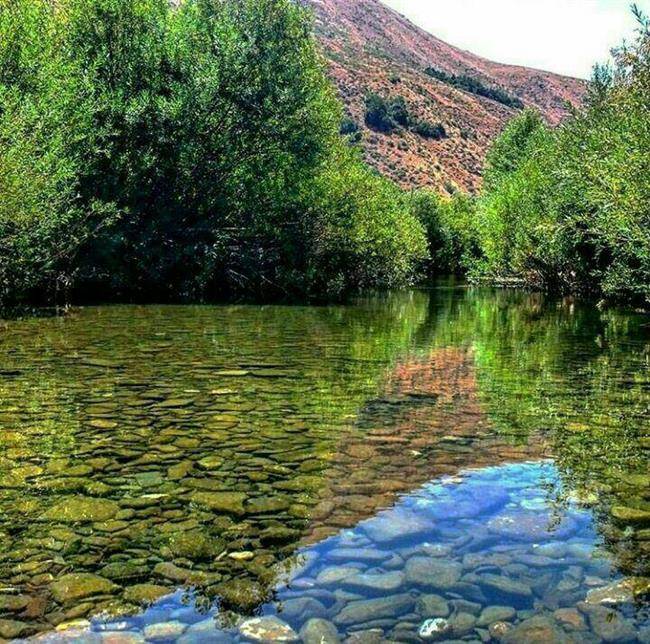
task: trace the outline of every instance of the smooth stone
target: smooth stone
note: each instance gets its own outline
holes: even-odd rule
[[[418,634],[420,638],[426,641],[437,641],[447,637],[447,635],[451,634],[452,628],[448,620],[444,618],[436,618],[427,620],[421,625],[418,631]]]
[[[239,551],[237,552],[232,552],[228,554],[229,558],[235,561],[249,561],[255,559],[255,553],[251,551]]]
[[[96,429],[113,429],[117,427],[119,423],[112,421],[97,418],[89,421],[88,425]]]
[[[514,608],[506,606],[489,606],[482,611],[477,621],[477,627],[487,627],[496,622],[507,622],[513,620],[516,615],[516,611]]]
[[[389,592],[397,590],[403,585],[405,578],[404,574],[400,571],[395,571],[386,573],[363,573],[353,575],[344,579],[342,586],[353,591],[368,592]]]
[[[611,511],[612,516],[619,521],[638,526],[650,526],[650,511],[637,508],[621,506],[614,506]]]
[[[129,602],[137,604],[151,604],[166,595],[170,594],[170,589],[166,587],[152,584],[138,584],[126,588],[124,592],[124,599]]]
[[[333,620],[335,624],[347,625],[362,624],[374,620],[399,616],[409,610],[413,605],[415,600],[410,594],[401,594],[399,595],[390,596],[374,599],[350,601],[336,616]]]
[[[448,617],[451,611],[449,604],[444,598],[438,595],[430,594],[419,596],[416,605],[416,612],[423,617],[429,618],[442,617]]]
[[[327,620],[319,618],[312,618],[307,621],[300,631],[300,636],[302,640],[303,644],[340,644],[341,641],[337,630],[334,624]]]
[[[280,605],[281,613],[282,617],[290,621],[303,622],[310,617],[318,618],[326,616],[328,611],[322,603],[315,598],[307,597],[299,597],[291,599],[285,599]]]
[[[299,641],[298,634],[287,624],[278,618],[272,617],[259,617],[246,620],[239,626],[239,632],[246,638],[255,642],[273,643],[274,642],[295,642]]]
[[[550,537],[557,538],[566,538],[572,535],[577,528],[575,521],[566,515],[560,524],[556,525],[549,514],[542,512],[509,512],[498,516],[488,522],[487,527],[489,531],[500,536],[521,541],[537,542],[546,540]]]
[[[503,622],[497,622],[489,626],[488,633],[493,640],[500,641],[504,638],[507,633],[513,629],[513,625],[509,623]]]
[[[176,481],[184,478],[192,471],[194,467],[194,463],[191,461],[183,461],[183,462],[170,466],[167,470],[167,477],[172,480]]]
[[[10,640],[30,634],[34,632],[34,627],[24,622],[15,620],[0,618],[0,637]]]
[[[126,581],[134,579],[141,579],[147,577],[150,569],[145,565],[138,564],[130,561],[120,561],[116,562],[112,562],[103,567],[100,571],[100,575],[114,581]]]
[[[380,644],[383,640],[383,630],[376,628],[371,629],[367,629],[353,633],[345,640],[344,644]]]
[[[169,540],[168,546],[174,557],[197,561],[208,560],[214,558],[224,550],[225,546],[224,542],[198,530],[192,530],[187,532],[173,533]]]
[[[114,594],[120,588],[108,579],[89,573],[72,573],[63,576],[50,585],[50,590],[55,600],[61,604],[65,604],[96,595]]]
[[[347,547],[345,548],[338,548],[331,550],[328,554],[328,561],[347,563],[350,562],[362,562],[378,564],[387,560],[391,555],[385,551],[372,548],[362,548]]]
[[[30,598],[23,595],[0,595],[0,611],[5,612],[11,612],[13,613],[20,612],[28,606],[30,602]]]
[[[460,638],[470,634],[474,629],[477,621],[475,616],[469,613],[463,612],[459,612],[450,617],[449,620],[453,636]]]
[[[198,461],[198,464],[202,469],[210,471],[217,469],[224,463],[224,458],[215,455],[205,457]]]
[[[145,627],[143,633],[147,641],[158,642],[173,641],[182,635],[185,631],[187,626],[179,621],[171,621],[154,624],[150,624]]]
[[[445,590],[452,588],[460,579],[462,572],[462,565],[457,562],[416,556],[411,558],[406,562],[405,573],[407,583],[417,585],[426,588]]]
[[[431,532],[433,526],[431,522],[415,513],[407,512],[392,511],[369,520],[361,524],[362,529],[375,543],[383,545],[391,543],[398,540],[409,540],[421,537]]]
[[[226,513],[236,515],[245,515],[244,502],[247,498],[246,494],[238,492],[206,492],[198,491],[191,494],[190,500],[196,504],[204,506],[213,511]]]
[[[115,517],[119,510],[119,505],[114,501],[101,498],[74,496],[65,499],[57,503],[44,513],[41,518],[46,521],[69,523],[101,522],[106,521]]]
[[[337,584],[343,580],[359,573],[358,568],[346,567],[340,566],[342,567],[332,567],[323,569],[316,577],[316,582],[320,585],[333,585]]]
[[[588,618],[591,628],[603,641],[609,643],[621,644],[636,641],[636,629],[633,622],[627,619],[619,612],[613,609],[598,605],[587,607]]]
[[[284,526],[272,526],[264,530],[260,535],[260,539],[264,545],[279,545],[293,542],[298,540],[301,536],[301,532]]]
[[[574,608],[563,608],[554,611],[554,618],[567,629],[580,631],[585,630],[587,626],[584,617]]]
[[[190,626],[181,637],[176,640],[176,644],[232,644],[234,638],[229,634],[218,629],[217,625],[214,619],[207,619]]]
[[[604,587],[598,588],[591,590],[587,593],[586,602],[589,604],[609,604],[613,605],[625,603],[632,603],[638,597],[650,594],[650,578],[644,577],[631,577],[615,582]]]
[[[555,622],[544,616],[535,616],[525,620],[511,629],[507,631],[500,641],[504,644],[521,644],[525,642],[527,644],[565,644],[569,641],[567,635],[559,628]]]
[[[242,578],[225,581],[216,586],[214,590],[217,596],[219,596],[224,604],[239,611],[244,612],[255,610],[263,601],[265,597],[262,588],[259,583]]]
[[[532,598],[533,594],[531,587],[522,582],[501,575],[485,574],[478,577],[478,584],[483,587],[492,592],[496,592],[502,595],[520,598]]]
[[[144,644],[145,640],[143,635],[141,633],[129,632],[116,632],[107,631],[100,634],[101,639],[100,640],[101,644]]]
[[[287,510],[290,506],[290,501],[285,497],[265,497],[259,498],[249,499],[246,504],[245,509],[248,514],[262,514],[275,513]]]
[[[448,500],[436,499],[427,510],[440,520],[446,521],[477,517],[487,514],[493,514],[507,503],[509,499],[509,494],[501,489],[481,485],[483,486],[472,486]]]

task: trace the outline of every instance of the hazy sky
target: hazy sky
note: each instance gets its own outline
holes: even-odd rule
[[[589,77],[594,63],[606,61],[612,47],[633,36],[635,23],[631,15],[629,0],[381,0],[386,4],[398,10],[420,26],[449,43],[496,61],[524,65],[585,78]],[[650,0],[638,0],[637,5],[650,15]]]

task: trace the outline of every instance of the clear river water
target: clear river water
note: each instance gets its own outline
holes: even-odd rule
[[[345,306],[117,306],[78,308],[60,316],[0,320],[0,640],[126,644],[142,642],[280,642],[374,644],[393,642],[609,642],[650,643],[650,316],[529,293],[447,286],[427,291],[407,291],[367,297]]]

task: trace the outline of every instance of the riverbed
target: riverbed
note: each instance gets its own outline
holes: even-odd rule
[[[650,318],[641,314],[514,291],[451,286],[370,296],[339,306],[115,306],[75,308],[60,316],[0,319],[0,638],[52,642],[234,642],[281,641],[364,644],[387,642],[650,642]]]

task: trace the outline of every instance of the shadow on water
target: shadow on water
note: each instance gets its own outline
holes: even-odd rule
[[[649,518],[650,336],[647,318],[524,293],[447,287],[431,292],[395,293],[340,307],[101,307],[77,310],[65,318],[6,321],[0,336],[0,586],[0,636],[8,639],[36,634],[49,641],[292,641],[480,641],[648,641]]]

